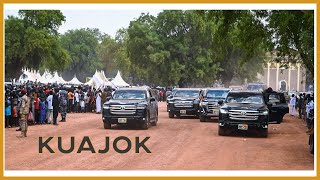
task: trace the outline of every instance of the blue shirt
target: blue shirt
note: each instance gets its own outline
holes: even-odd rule
[[[5,108],[5,116],[11,116],[11,104],[10,100],[7,100],[7,106]]]

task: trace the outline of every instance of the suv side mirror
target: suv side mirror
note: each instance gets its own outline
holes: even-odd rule
[[[108,102],[111,98],[111,96],[110,96],[106,98]]]
[[[220,105],[224,104],[223,103],[223,100],[219,100],[218,103]]]
[[[170,95],[169,98],[173,98],[173,95]]]
[[[151,97],[150,100],[150,102],[156,101],[157,100],[153,97]]]

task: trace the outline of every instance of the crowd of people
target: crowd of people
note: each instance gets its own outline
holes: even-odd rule
[[[40,125],[49,124],[58,125],[57,119],[60,112],[61,118],[60,122],[66,122],[67,113],[86,113],[90,112],[101,113],[103,105],[112,94],[113,89],[110,87],[96,89],[90,86],[72,86],[68,87],[63,85],[48,85],[29,82],[21,85],[16,85],[10,84],[5,86],[5,128],[10,128],[17,127],[16,131],[21,131],[21,135],[18,137],[27,137],[27,133],[28,125]]]
[[[291,113],[290,111],[291,116],[295,116],[296,112],[294,111],[298,111],[299,117],[299,118],[304,120],[306,122],[308,130],[307,133],[309,133],[313,131],[313,124],[314,102],[314,98],[313,94],[300,93],[299,95],[295,96],[295,94],[292,94],[291,96],[289,106],[290,104]]]

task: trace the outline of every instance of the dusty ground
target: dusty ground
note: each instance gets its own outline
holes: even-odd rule
[[[165,107],[165,103],[159,103],[159,121],[157,126],[146,131],[123,126],[118,126],[111,130],[104,130],[100,114],[68,114],[67,122],[61,123],[57,127],[52,125],[43,125],[29,126],[28,137],[22,139],[15,137],[21,132],[16,132],[14,128],[5,129],[5,170],[12,170],[312,170],[314,165],[313,157],[308,150],[308,137],[305,132],[306,128],[301,120],[286,116],[282,124],[273,124],[269,126],[269,138],[258,138],[255,133],[247,134],[236,134],[225,137],[218,136],[216,122],[199,123],[199,119],[192,118],[169,119]],[[125,154],[117,154],[111,146],[109,153],[101,154],[88,152],[76,153],[81,141],[84,136],[89,136],[96,151],[105,147],[105,136],[110,137],[111,144],[116,137],[125,136],[131,139],[133,143],[132,150]],[[45,149],[41,155],[38,151],[39,136],[46,138],[53,136],[55,137],[48,143],[56,153],[51,154]],[[134,138],[139,137],[143,139],[149,135],[150,139],[145,143],[152,153],[148,154],[142,148],[139,154],[135,153]],[[62,142],[65,149],[69,148],[71,135],[75,137],[75,150],[69,154],[63,154],[58,151],[58,137],[62,137]],[[120,143],[119,147],[125,148],[124,143]]]

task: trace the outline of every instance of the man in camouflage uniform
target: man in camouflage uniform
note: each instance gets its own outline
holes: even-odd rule
[[[18,137],[27,137],[28,120],[27,122],[27,120],[30,107],[30,99],[27,95],[26,96],[27,92],[24,88],[21,92],[23,96],[22,95],[21,101],[20,118],[21,116],[20,120],[21,132],[21,136]]]
[[[59,98],[60,104],[60,112],[62,119],[60,122],[66,122],[67,107],[68,103],[68,92],[66,90],[62,89],[59,93],[60,94]]]

